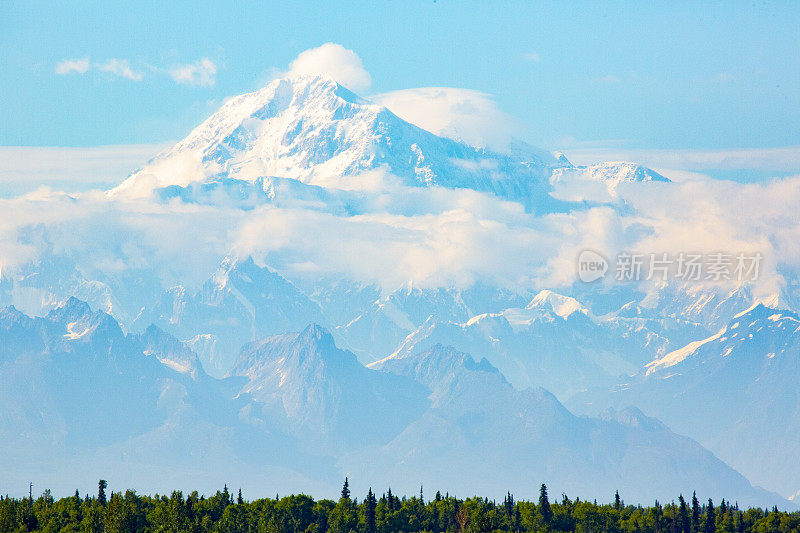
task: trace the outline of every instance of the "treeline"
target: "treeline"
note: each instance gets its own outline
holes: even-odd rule
[[[106,495],[107,482],[100,480],[97,495],[76,495],[55,500],[49,490],[36,499],[0,497],[0,532],[32,531],[113,533],[150,531],[157,532],[381,533],[404,532],[458,533],[521,532],[635,532],[696,533],[781,532],[800,531],[800,513],[754,508],[744,510],[723,500],[716,505],[710,500],[701,504],[694,495],[688,502],[681,496],[674,502],[646,507],[626,505],[616,493],[614,503],[608,504],[570,499],[565,495],[551,504],[546,486],[542,485],[538,501],[516,501],[510,493],[500,502],[478,497],[462,499],[438,493],[426,501],[421,488],[419,496],[399,498],[389,490],[379,497],[370,490],[363,499],[353,498],[346,479],[339,501],[296,495],[245,501],[240,490],[235,497],[226,487],[210,497],[201,496],[195,491],[185,497],[177,490],[170,495],[142,496],[131,490]]]

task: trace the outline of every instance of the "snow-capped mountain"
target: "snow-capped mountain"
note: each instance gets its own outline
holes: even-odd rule
[[[653,170],[634,163],[626,162],[606,162],[588,166],[574,166],[565,161],[564,166],[554,168],[550,178],[550,182],[554,188],[556,196],[565,200],[581,202],[587,201],[604,203],[617,201],[619,197],[619,187],[629,184],[652,182],[670,183],[672,181]]]
[[[694,438],[753,480],[792,496],[797,490],[800,473],[793,458],[799,452],[797,436],[800,431],[800,391],[797,386],[800,375],[800,321],[794,312],[758,303],[735,315],[715,334],[696,340],[647,364],[639,375],[605,392],[596,391],[574,399],[570,404],[583,411],[594,412],[607,406],[637,405],[645,412],[662,420],[673,429]]]
[[[289,178],[307,184],[347,188],[352,177],[367,171],[384,168],[407,185],[428,187],[436,185],[453,188],[468,188],[492,193],[522,202],[529,206],[541,206],[549,203],[547,180],[556,161],[539,150],[518,148],[514,153],[522,159],[477,148],[432,134],[402,120],[384,107],[370,103],[330,79],[295,76],[276,80],[261,90],[234,98],[172,148],[161,154],[109,193],[113,196],[127,197],[147,195],[168,187],[186,187],[196,183],[243,183],[256,184],[269,194],[267,181],[256,182],[258,178]]]
[[[760,483],[793,495],[798,471],[775,457],[777,450],[796,450],[798,399],[791,385],[797,380],[795,314],[754,308],[730,321],[754,300],[747,285],[735,290],[668,284],[615,288],[612,294],[588,285],[545,290],[526,277],[485,275],[481,245],[467,259],[479,265],[456,283],[385,281],[357,269],[325,270],[323,262],[351,254],[360,262],[364,247],[335,244],[313,261],[303,255],[326,243],[313,232],[328,223],[366,219],[391,233],[403,253],[422,236],[425,252],[452,238],[472,246],[463,229],[429,238],[430,223],[443,217],[476,222],[466,232],[499,225],[510,238],[540,225],[531,241],[532,256],[548,228],[576,223],[572,210],[615,212],[625,209],[622,192],[629,187],[674,187],[664,176],[629,162],[576,167],[561,153],[551,155],[516,141],[503,154],[436,136],[324,78],[288,77],[231,100],[185,138],[102,196],[105,214],[143,206],[163,215],[179,210],[186,220],[221,208],[224,221],[269,213],[265,232],[281,231],[287,213],[298,220],[321,214],[320,221],[287,234],[286,241],[307,239],[311,246],[294,248],[287,255],[242,245],[226,225],[194,282],[163,273],[146,261],[128,261],[151,251],[134,241],[117,243],[113,229],[102,260],[50,242],[44,228],[27,229],[17,243],[39,251],[30,262],[8,268],[0,260],[0,303],[17,305],[0,311],[0,436],[10,453],[0,457],[0,467],[15,482],[27,482],[29,474],[84,469],[92,482],[98,467],[126,473],[130,484],[167,490],[193,479],[206,488],[227,474],[260,491],[279,479],[281,489],[337,488],[342,474],[357,472],[376,483],[446,486],[451,490],[507,491],[509,482],[534,491],[542,481],[584,497],[621,490],[644,500],[697,490],[758,503],[780,500],[756,489],[698,444],[671,431],[688,434]],[[582,410],[633,404],[664,419],[671,429],[633,409],[607,412],[598,418],[575,417],[558,401],[573,397]],[[770,412],[790,420],[779,425],[751,414]],[[610,396],[587,392],[626,382]],[[383,242],[373,243],[368,252],[381,255]],[[691,400],[703,408],[675,409]],[[382,185],[370,190],[371,177]]]
[[[436,344],[452,345],[461,350],[483,354],[506,375],[516,387],[543,386],[564,400],[584,389],[617,383],[620,377],[635,374],[643,364],[664,353],[671,343],[664,335],[682,340],[699,329],[693,325],[662,318],[629,318],[612,314],[598,317],[576,299],[544,289],[523,308],[507,308],[500,312],[479,314],[460,321],[443,319],[434,314],[405,338],[389,359],[400,359],[413,352],[428,348]]]
[[[318,306],[294,285],[269,268],[259,266],[249,257],[244,260],[225,258],[217,270],[196,293],[192,294],[183,286],[174,287],[164,293],[158,304],[145,309],[134,323],[134,329],[152,323],[188,342],[200,356],[204,365],[212,375],[221,376],[231,367],[239,349],[244,343],[261,339],[266,336],[298,330],[311,321],[326,323]]]
[[[483,311],[495,311],[522,301],[523,297],[510,291],[478,285],[465,290],[451,288],[447,289],[420,289],[409,284],[375,300],[369,307],[347,322],[336,329],[336,334],[366,362],[371,362],[395,351],[405,338],[432,317],[436,317],[442,320],[464,321],[474,314],[473,308]]]
[[[123,308],[109,285],[99,280],[91,280],[78,270],[70,258],[53,253],[45,256],[39,260],[25,265],[16,272],[3,271],[0,275],[0,305],[13,305],[18,309],[31,314],[45,314],[52,310],[69,297],[75,297],[89,302],[98,308],[121,317],[129,318],[128,310]]]
[[[533,492],[541,481],[575,494],[624,490],[631,498],[645,500],[691,489],[728,495],[742,502],[786,504],[780,498],[757,488],[691,440],[673,434],[662,425],[632,410],[595,419],[575,417],[544,389],[516,391],[488,361],[475,362],[470,356],[442,346],[383,363],[381,370],[364,368],[352,353],[337,348],[330,333],[314,324],[297,333],[277,336],[245,346],[230,377],[220,380],[206,375],[189,347],[152,326],[142,335],[124,334],[114,319],[73,298],[43,318],[31,318],[10,307],[0,311],[0,432],[4,445],[0,466],[8,483],[56,477],[85,482],[112,471],[115,480],[153,491],[188,485],[204,488],[233,477],[249,490],[268,491],[288,484],[292,490],[334,490],[346,473],[401,488],[435,481],[453,491],[469,491],[480,486],[498,494],[510,488]],[[68,490],[57,483],[50,486],[59,491]],[[468,466],[471,476],[459,475]]]
[[[647,288],[647,293],[638,304],[641,308],[646,309],[648,314],[657,314],[663,316],[678,316],[702,324],[711,332],[715,332],[729,321],[732,316],[746,309],[752,305],[755,299],[750,286],[744,285],[725,291],[712,287],[704,287],[697,284],[679,284],[657,283]],[[774,296],[776,301],[780,301],[779,296]]]
[[[558,182],[565,178],[566,173],[579,173],[591,180],[606,182],[612,189],[624,182],[671,182],[667,178],[650,169],[634,163],[626,162],[606,162],[588,166],[580,166],[574,167],[566,161],[565,166],[554,169],[551,181]]]
[[[575,168],[563,154],[554,155],[519,141],[512,142],[507,153],[499,153],[435,135],[401,119],[386,108],[369,102],[333,81],[323,77],[291,76],[275,80],[261,90],[232,98],[184,139],[152,160],[108,193],[113,197],[126,198],[155,195],[160,199],[180,198],[185,201],[233,200],[244,209],[284,196],[312,197],[331,204],[339,201],[325,189],[358,189],[356,177],[370,171],[386,171],[406,186],[462,188],[491,193],[500,197],[522,203],[529,210],[544,212],[560,209],[563,204],[549,194],[553,185],[578,178],[603,183],[612,194],[621,182],[670,181],[654,171],[633,163],[615,162]]]
[[[465,490],[471,491],[483,486],[502,493],[504,487],[512,486],[520,493],[535,494],[540,479],[549,479],[548,486],[557,491],[580,496],[603,492],[603,486],[616,485],[639,501],[666,497],[672,493],[687,492],[690,486],[705,494],[736,492],[740,502],[761,502],[766,495],[692,440],[676,435],[656,420],[647,418],[635,409],[606,413],[600,418],[584,418],[573,415],[550,393],[540,388],[521,391],[514,389],[500,372],[484,358],[479,362],[451,347],[437,345],[401,358],[391,358],[375,366],[412,378],[430,388],[431,407],[429,411],[388,444],[346,457],[342,462],[355,475],[381,480],[414,480],[418,484],[457,483],[465,470],[470,472]],[[408,483],[397,488],[408,492],[412,485]]]

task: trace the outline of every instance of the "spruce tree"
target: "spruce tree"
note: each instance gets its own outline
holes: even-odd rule
[[[377,529],[376,524],[376,511],[377,503],[376,498],[370,487],[364,505],[365,527],[365,533],[376,533]]]
[[[356,506],[356,502],[350,498],[349,480],[346,478],[342,489],[340,498],[331,511],[329,515],[329,527],[331,533],[348,533],[352,530],[356,530],[358,526],[358,510]]]
[[[689,520],[688,509],[684,498],[681,493],[679,497],[678,520],[678,530],[682,533],[690,533],[690,524]]]
[[[615,498],[614,507],[616,510],[620,510],[622,506],[622,502],[618,491],[619,490],[615,491]]]
[[[704,527],[704,533],[716,533],[716,516],[715,509],[713,503],[709,498],[706,513],[706,517]]]
[[[514,506],[514,499],[509,490],[504,500],[504,507],[506,515],[510,518],[513,516]]]
[[[545,523],[549,523],[552,518],[552,510],[549,502],[546,485],[543,483],[540,489],[539,503],[538,510],[543,519]]]
[[[107,502],[105,490],[107,487],[107,481],[101,478],[98,483],[98,502],[103,506],[105,506]]]
[[[691,533],[699,533],[699,520],[700,512],[699,503],[696,497],[696,492],[693,492],[692,502],[691,525]]]
[[[662,531],[663,514],[663,510],[660,503],[656,499],[654,505],[651,509],[651,515],[652,515],[655,527],[655,531]]]
[[[239,488],[238,493],[237,500],[237,504],[241,505],[242,504],[244,503],[244,500],[243,500],[241,488]]]

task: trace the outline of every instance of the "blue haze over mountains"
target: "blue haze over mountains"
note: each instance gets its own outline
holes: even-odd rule
[[[748,285],[725,289],[668,284],[603,291],[591,288],[510,287],[490,278],[436,287],[409,281],[392,287],[330,274],[292,276],[261,257],[234,251],[221,257],[202,283],[165,286],[160,275],[144,266],[115,276],[80,268],[71,253],[51,246],[48,254],[0,276],[0,384],[3,490],[20,492],[32,478],[62,494],[102,477],[145,492],[194,487],[209,491],[227,483],[261,495],[288,490],[333,495],[346,474],[357,490],[378,485],[413,494],[421,484],[460,494],[475,492],[533,497],[543,481],[556,493],[602,499],[619,489],[628,501],[649,502],[691,493],[749,504],[790,506],[800,487],[796,455],[800,421],[798,323],[791,293],[757,299]],[[569,181],[601,187],[607,209],[629,209],[614,193],[620,184],[669,185],[667,178],[634,163],[609,163],[590,168],[572,166],[568,159],[515,141],[504,154],[434,135],[361,98],[329,79],[281,78],[259,91],[234,98],[183,140],[106,193],[117,202],[149,201],[160,205],[223,206],[236,212],[303,205],[334,216],[359,217],[374,200],[359,181],[372,173],[402,186],[437,191],[473,191],[518,204],[520,213],[568,213],[589,204],[554,194],[555,187]],[[47,241],[47,232],[33,227],[28,239]]]

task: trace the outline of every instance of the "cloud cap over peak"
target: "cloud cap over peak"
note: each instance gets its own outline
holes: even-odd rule
[[[336,43],[328,42],[318,47],[309,49],[302,52],[293,60],[289,67],[288,75],[323,75],[331,77],[341,84],[356,92],[368,90],[372,82],[371,77],[364,67],[361,59],[355,52]]]
[[[473,146],[481,146],[500,151],[506,151],[513,137],[517,136],[522,129],[521,124],[516,118],[500,110],[491,95],[470,89],[443,87],[422,87],[389,92],[373,96],[371,100],[388,108],[401,118],[435,134],[456,139]]]

